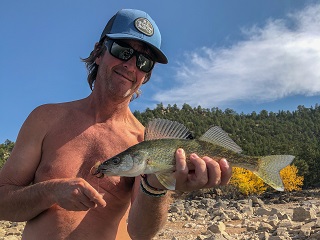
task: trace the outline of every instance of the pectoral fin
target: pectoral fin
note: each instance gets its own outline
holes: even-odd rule
[[[170,172],[163,172],[165,173],[160,173],[156,174],[156,176],[159,181],[163,186],[169,190],[175,190],[176,182],[176,180],[174,176],[174,173]]]

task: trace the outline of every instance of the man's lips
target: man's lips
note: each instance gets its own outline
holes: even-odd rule
[[[124,73],[119,71],[115,71],[115,73],[121,76],[129,81],[133,83],[134,82],[128,75]]]

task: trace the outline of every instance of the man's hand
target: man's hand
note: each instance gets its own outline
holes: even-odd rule
[[[201,158],[194,153],[190,155],[190,161],[194,166],[194,170],[189,170],[186,162],[186,158],[185,153],[183,149],[178,149],[175,156],[176,158],[176,169],[175,173],[176,181],[176,190],[183,191],[191,191],[200,189],[205,188],[210,188],[215,187],[220,185],[224,185],[228,184],[232,174],[232,169],[229,165],[226,159],[222,159],[218,162],[209,157],[205,157]]]
[[[71,179],[65,179],[53,180],[51,185],[52,187],[51,196],[54,202],[64,209],[72,211],[86,211],[92,208],[96,208],[97,206],[104,207],[107,205],[102,195],[95,190],[88,182],[81,178],[73,178]]]

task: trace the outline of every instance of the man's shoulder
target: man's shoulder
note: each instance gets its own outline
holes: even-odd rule
[[[38,122],[38,123],[42,122],[47,124],[52,123],[59,120],[64,118],[64,117],[69,115],[73,108],[74,108],[72,103],[70,102],[68,103],[63,103],[47,104],[41,105],[37,107],[32,111],[28,117],[28,119],[32,120],[34,122]]]
[[[57,103],[53,104],[47,104],[41,105],[35,108],[31,113],[31,115],[36,115],[45,117],[46,116],[51,117],[49,116],[53,115],[57,116],[57,114],[62,114],[68,111],[69,111],[71,103]]]

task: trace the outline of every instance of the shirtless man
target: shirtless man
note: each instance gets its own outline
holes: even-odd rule
[[[93,239],[151,239],[166,223],[169,200],[169,193],[164,194],[163,187],[156,179],[154,175],[148,175],[147,180],[150,187],[146,186],[156,197],[143,190],[139,183],[145,178],[106,177],[100,180],[90,174],[91,167],[98,161],[102,161],[111,157],[131,146],[143,140],[144,128],[133,115],[128,106],[142,84],[149,80],[154,62],[167,63],[167,59],[160,49],[161,39],[160,33],[154,21],[146,13],[136,10],[121,10],[110,20],[91,54],[85,61],[89,70],[88,79],[92,92],[87,98],[68,103],[43,105],[35,109],[27,118],[20,131],[12,154],[0,172],[0,219],[15,221],[27,221],[22,239],[32,240]],[[178,149],[176,153],[177,164],[175,173],[177,190],[186,191],[217,186],[228,182],[231,175],[231,170],[226,160],[222,160],[218,163],[209,157],[200,158],[194,153],[190,157],[196,170],[191,171],[186,167],[185,156],[182,149]]]

